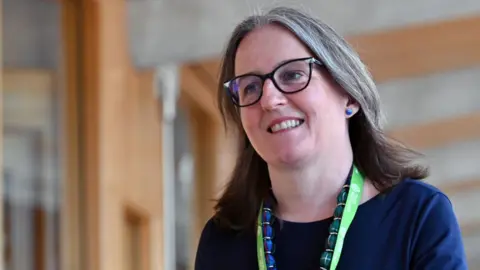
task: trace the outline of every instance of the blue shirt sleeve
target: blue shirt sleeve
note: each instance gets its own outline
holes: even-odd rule
[[[432,196],[422,211],[416,224],[418,229],[413,240],[413,257],[411,270],[436,270],[440,269],[459,270],[468,270],[466,259],[460,228],[451,203],[447,196],[440,192]]]

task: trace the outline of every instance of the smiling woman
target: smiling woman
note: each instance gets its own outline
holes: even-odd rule
[[[205,225],[198,248],[195,269],[358,269],[467,269],[459,227],[449,199],[436,188],[421,181],[428,176],[428,169],[417,162],[417,153],[386,137],[382,127],[382,111],[376,85],[359,57],[337,33],[324,23],[296,10],[287,8],[276,8],[264,14],[249,17],[239,24],[232,34],[223,59],[218,96],[223,119],[239,129],[241,145],[235,168],[227,188],[217,204],[215,216]]]

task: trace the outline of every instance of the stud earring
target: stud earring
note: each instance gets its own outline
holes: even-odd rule
[[[353,110],[351,108],[347,108],[346,110],[346,114],[347,116],[351,116],[353,114]]]

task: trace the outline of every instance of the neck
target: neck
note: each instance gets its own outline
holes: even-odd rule
[[[269,166],[269,172],[272,185],[272,190],[278,203],[276,215],[281,219],[294,222],[308,222],[325,219],[332,216],[334,209],[336,205],[337,197],[347,178],[352,164],[353,156],[351,152],[343,157],[333,157],[320,161],[313,162],[300,168],[290,168]]]

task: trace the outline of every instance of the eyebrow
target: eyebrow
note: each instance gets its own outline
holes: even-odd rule
[[[274,65],[274,67],[268,72],[267,73],[271,72],[280,66],[284,64],[289,61],[293,60],[294,59],[299,59],[308,57],[310,56],[307,56],[303,57],[296,57],[283,60]],[[235,77],[247,75],[260,75],[266,74],[257,70],[253,70],[255,71],[252,71],[235,75]]]

